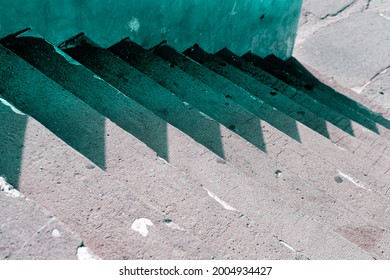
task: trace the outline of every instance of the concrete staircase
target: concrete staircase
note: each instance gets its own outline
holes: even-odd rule
[[[105,50],[84,34],[79,34],[57,47],[28,29],[3,38],[0,47],[0,117],[1,146],[0,173],[27,198],[48,211],[74,236],[69,245],[87,246],[98,257],[106,259],[390,259],[390,151],[389,112],[379,106],[365,106],[318,82],[293,60],[284,62],[272,57],[262,59],[249,53],[240,58],[226,49],[212,55],[195,45],[181,54],[164,42],[148,51],[127,38]],[[26,253],[16,245],[14,249],[1,250],[0,258],[55,258],[51,255]],[[18,227],[9,222],[1,221],[9,229],[0,231],[7,238],[13,238],[7,232]],[[52,242],[47,241],[47,250],[53,250]],[[12,198],[20,203],[26,198]],[[5,205],[14,205],[11,198]],[[73,258],[68,253],[61,258]]]

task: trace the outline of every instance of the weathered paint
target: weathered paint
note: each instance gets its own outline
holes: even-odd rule
[[[240,1],[232,0],[218,0],[208,1],[190,0],[182,1],[172,0],[156,1],[152,0],[134,1],[119,0],[113,1],[87,0],[82,1],[36,0],[25,1],[21,0],[2,1],[2,8],[0,14],[0,36],[5,36],[28,26],[34,29],[50,41],[58,44],[79,32],[85,32],[98,43],[106,47],[125,37],[129,37],[134,41],[147,48],[152,47],[164,40],[177,49],[182,51],[195,43],[201,45],[206,51],[215,52],[225,47],[229,48],[236,53],[241,55],[250,50],[254,53],[264,56],[273,53],[282,58],[287,58],[291,55],[295,39],[302,0],[275,0],[271,1],[253,0]]]

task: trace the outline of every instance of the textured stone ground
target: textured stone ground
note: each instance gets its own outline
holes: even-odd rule
[[[387,108],[390,108],[390,75],[390,0],[347,0],[339,1],[303,0],[303,7],[294,56],[303,63],[313,68],[320,73],[342,85],[353,90],[357,93],[375,103],[376,102]]]
[[[187,50],[187,58],[162,44],[149,52],[126,40],[108,49],[100,48],[84,35],[70,42],[63,48],[73,59],[46,41],[26,34],[0,44],[0,133],[3,137],[0,146],[0,170],[18,190],[13,189],[1,176],[0,259],[330,259],[390,259],[390,166],[388,118],[389,114],[389,34],[390,0],[362,1],[358,0],[330,1],[306,0],[304,4],[294,57],[322,81],[358,102],[332,106],[314,94],[331,94],[332,91],[288,75],[289,84],[225,50],[215,55],[207,54],[195,46]],[[368,117],[360,114],[360,103],[379,113]],[[336,95],[330,104],[343,100]]]

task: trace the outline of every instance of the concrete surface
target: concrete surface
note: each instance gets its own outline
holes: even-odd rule
[[[46,41],[23,35],[16,39],[2,42],[0,73],[0,131],[3,137],[0,146],[0,175],[6,176],[18,189],[14,190],[4,181],[0,181],[4,190],[0,195],[0,202],[8,214],[0,218],[0,257],[10,259],[215,259],[390,259],[390,229],[389,130],[374,119],[367,119],[376,128],[347,118],[342,109],[334,113],[326,104],[317,104],[316,96],[286,84],[235,56],[211,55],[197,63],[182,55],[157,58],[157,49],[148,52],[140,51],[137,56],[126,55],[126,47],[122,51],[123,61],[109,51],[92,44],[70,42],[64,50],[72,55],[78,63]],[[388,1],[309,1],[305,2],[296,50],[306,67],[324,82],[330,83],[344,94],[386,117],[389,113],[385,107],[388,72],[384,71],[372,79],[371,75],[387,60],[371,56],[370,41],[347,57],[343,45],[330,45],[342,57],[337,59],[336,52],[322,47],[329,43],[328,36],[334,36],[347,46],[357,38],[378,34],[372,32],[387,15],[386,9]],[[353,86],[355,92],[350,90],[348,75],[339,70],[344,66],[341,62],[334,70],[325,60],[348,60],[353,56],[362,58],[355,60],[363,73],[353,78],[359,80],[370,79],[364,88]],[[364,25],[362,21],[369,22],[354,39],[343,29]],[[343,129],[336,118],[348,123],[353,130]],[[328,136],[310,124],[322,123]],[[319,48],[330,56],[312,56]],[[352,112],[362,105],[349,102]],[[263,145],[256,145],[255,137],[262,137]],[[386,39],[387,33],[383,29],[378,38]],[[278,105],[273,99],[285,101]],[[380,41],[378,47],[386,49]]]
[[[369,100],[368,104],[379,104],[388,109],[390,97],[387,90],[389,82],[388,75],[390,64],[390,0],[323,1],[317,0],[305,0],[303,4],[302,14],[294,54],[298,60],[338,83],[354,91]]]
[[[82,244],[82,239],[54,216],[50,214],[47,210],[41,207],[34,201],[26,198],[8,184],[3,177],[0,177],[0,203],[1,207],[0,224],[0,260],[11,259],[51,259],[56,260],[73,259],[77,259],[77,253],[78,249]]]

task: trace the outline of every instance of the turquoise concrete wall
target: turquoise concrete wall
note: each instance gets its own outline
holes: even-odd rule
[[[0,16],[0,37],[27,27],[31,27],[46,38],[56,44],[82,31],[97,42],[105,47],[110,45],[127,36],[143,46],[149,48],[164,40],[179,50],[183,50],[196,43],[210,52],[215,52],[226,46],[239,55],[250,50],[257,54],[263,56],[273,53],[282,58],[290,57],[293,48],[302,0],[151,0],[72,0],[68,1],[54,0],[2,0]]]

